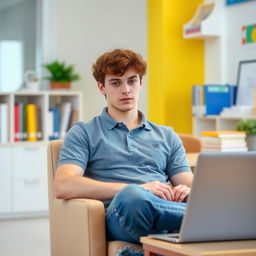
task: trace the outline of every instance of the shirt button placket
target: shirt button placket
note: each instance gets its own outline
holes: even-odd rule
[[[132,133],[128,133],[127,138],[127,143],[129,148],[134,148],[135,146],[135,142],[134,144],[133,138],[131,134]]]

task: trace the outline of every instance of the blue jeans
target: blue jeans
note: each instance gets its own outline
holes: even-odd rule
[[[178,203],[169,201],[162,199],[141,187],[137,185],[131,184],[126,187],[116,194],[106,211],[106,218],[107,236],[108,240],[120,240],[129,242],[138,243],[141,236],[145,236],[149,234],[160,233],[170,233],[179,231],[186,207],[186,203]]]

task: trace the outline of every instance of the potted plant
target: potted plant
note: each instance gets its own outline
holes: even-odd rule
[[[80,76],[76,73],[74,71],[74,65],[68,65],[64,62],[61,62],[57,60],[53,61],[53,62],[43,65],[49,73],[49,76],[48,76],[44,78],[50,81],[51,89],[69,89],[72,81],[76,81],[80,79]]]
[[[256,151],[256,119],[243,119],[238,122],[236,126],[236,130],[241,131],[245,131],[247,136],[246,137],[248,148],[250,150]]]

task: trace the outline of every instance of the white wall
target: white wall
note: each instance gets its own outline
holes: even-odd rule
[[[227,82],[232,84],[236,84],[237,80],[237,74],[239,61],[256,59],[256,44],[252,45],[247,45],[243,46],[241,42],[242,34],[241,30],[244,25],[256,24],[256,1],[251,1],[243,3],[225,7],[226,31],[226,50],[227,56],[226,54],[227,62],[226,60],[227,69],[226,78]]]
[[[226,0],[213,0],[221,5],[221,10],[220,15],[221,23],[220,30],[222,34],[220,38],[210,39],[205,40],[205,83],[222,83],[237,84],[237,77],[239,61],[245,60],[256,59],[256,45],[244,46],[241,44],[242,26],[256,23],[256,1],[252,1],[226,6]],[[213,1],[211,0],[205,0],[205,2]]]
[[[147,35],[146,0],[107,0],[73,0],[46,0],[43,7],[44,13],[43,17],[44,21],[43,32],[44,36],[43,43],[44,61],[50,61],[56,58],[63,60],[76,65],[76,70],[81,74],[82,80],[73,84],[73,89],[81,89],[84,93],[84,120],[92,119],[90,118],[101,113],[102,109],[106,104],[105,99],[97,90],[96,83],[92,75],[91,68],[97,57],[106,51],[116,48],[128,48],[140,53],[146,60],[147,44]],[[140,108],[143,112],[147,112],[147,100],[146,79],[144,79],[144,88],[141,95]]]

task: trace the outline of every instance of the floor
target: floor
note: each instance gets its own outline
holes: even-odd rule
[[[49,223],[48,218],[35,218],[33,219],[28,219],[10,220],[0,221],[0,255],[3,256],[50,256],[50,248],[49,227]]]

